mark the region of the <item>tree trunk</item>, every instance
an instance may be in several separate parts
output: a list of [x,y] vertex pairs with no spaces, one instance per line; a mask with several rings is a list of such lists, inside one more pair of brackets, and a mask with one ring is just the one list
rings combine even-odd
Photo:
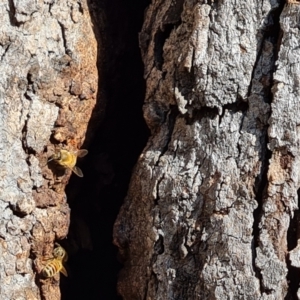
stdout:
[[71,172],[67,171],[67,176],[60,176],[55,168],[51,170],[47,164],[47,160],[54,151],[55,146],[73,151],[81,147],[92,111],[95,104],[98,81],[96,64],[97,56],[97,45],[92,29],[87,1],[65,0],[34,1],[2,0],[0,6],[1,32],[0,36],[1,78],[0,92],[1,114],[1,137],[0,172],[1,176],[0,223],[0,298],[4,300],[25,299],[60,299],[58,277],[43,279],[40,272],[48,258],[52,257],[53,243],[67,236],[70,212],[64,190]]
[[144,116],[151,131],[151,136],[139,159],[133,174],[127,197],[115,224],[114,241],[119,248],[124,265],[119,281],[118,290],[125,300],[146,299],[191,299],[297,299],[297,291],[299,284],[299,251],[296,247],[298,236],[299,140],[299,60],[299,25],[298,19],[300,4],[285,5],[282,1],[220,1],[167,0],[152,2],[146,13],[144,25],[140,34],[140,45],[145,66],[145,77],[147,86],[144,108]]

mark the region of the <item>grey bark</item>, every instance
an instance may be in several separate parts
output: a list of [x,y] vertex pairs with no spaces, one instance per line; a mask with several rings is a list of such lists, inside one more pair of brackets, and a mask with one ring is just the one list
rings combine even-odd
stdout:
[[61,299],[58,282],[59,277],[45,280],[39,275],[46,259],[52,256],[53,243],[66,237],[68,230],[70,212],[64,192],[64,188],[70,176],[70,171],[61,177],[47,167],[47,158],[54,152],[54,145],[74,151],[82,145],[90,116],[96,100],[97,80],[96,60],[97,56],[97,47],[92,28],[86,0],[51,0],[47,1],[13,0],[6,1],[0,0],[1,31],[0,36],[0,72],[1,76],[0,89],[0,137],[1,141],[0,160],[0,298],[4,300],[39,299]]
[[[299,167],[299,35],[299,4],[284,5],[278,1],[223,1],[169,0],[164,1],[154,1],[146,11],[145,20],[140,36],[140,45],[145,68],[145,77],[147,86],[144,108],[144,117],[151,131],[151,136],[135,167],[128,193],[114,227],[114,241],[118,248],[125,264],[119,279],[118,290],[125,300],[144,299],[191,299],[283,299],[288,295],[289,284],[287,277],[289,265],[287,241],[287,234],[294,211],[298,209]],[[291,265],[300,268],[295,259],[300,255],[296,247],[291,254]]]

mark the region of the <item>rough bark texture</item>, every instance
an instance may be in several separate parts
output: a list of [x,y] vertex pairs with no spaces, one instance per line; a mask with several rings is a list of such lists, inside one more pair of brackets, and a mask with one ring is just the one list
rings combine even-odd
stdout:
[[58,276],[45,280],[40,277],[39,273],[44,264],[44,260],[51,257],[54,242],[64,238],[68,231],[70,212],[64,190],[70,175],[70,171],[59,173],[56,168],[48,169],[47,158],[54,152],[54,145],[70,150],[75,150],[81,147],[89,119],[95,103],[98,83],[96,64],[97,54],[97,47],[92,28],[86,0],[39,0],[35,1],[25,0],[1,0],[0,5],[1,31],[0,36],[0,72],[1,76],[0,93],[1,116],[0,121],[1,134],[0,167],[1,184],[0,195],[0,299],[60,299]]
[[[289,264],[287,234],[293,213],[297,208],[297,190],[299,186],[299,80],[299,4],[284,6],[283,1],[230,1],[154,0],[146,12],[144,25],[140,37],[140,45],[145,66],[145,77],[147,85],[144,109],[144,116],[152,133],[148,143],[140,157],[133,174],[128,194],[115,225],[114,242],[118,246],[125,265],[120,277],[118,289],[125,300],[144,299],[191,299],[284,299],[289,293],[294,295],[287,279]],[[299,255],[296,248],[291,254],[291,264],[296,267],[295,256]]]

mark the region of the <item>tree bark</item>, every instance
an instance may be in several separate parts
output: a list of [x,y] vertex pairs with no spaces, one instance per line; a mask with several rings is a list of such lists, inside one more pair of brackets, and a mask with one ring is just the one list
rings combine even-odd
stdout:
[[119,281],[118,290],[125,300],[144,299],[191,299],[284,299],[288,296],[295,300],[299,282],[293,287],[287,278],[295,268],[299,268],[299,249],[294,248],[289,261],[288,253],[297,243],[297,224],[293,221],[294,211],[298,210],[299,168],[299,85],[298,80],[299,66],[299,32],[298,17],[300,5],[294,4],[284,5],[283,1],[224,1],[169,0],[165,1],[153,1],[146,13],[144,25],[140,34],[140,45],[145,68],[145,77],[147,86],[144,108],[144,117],[151,131],[151,136],[135,167],[127,197],[115,224],[114,241],[119,248],[124,264]]
[[60,299],[58,277],[44,279],[39,275],[46,259],[52,256],[53,243],[67,236],[70,212],[64,190],[70,175],[70,170],[65,177],[48,168],[47,159],[54,151],[55,145],[73,151],[81,147],[85,137],[86,130],[96,99],[98,80],[96,64],[97,56],[97,45],[92,29],[87,1],[66,0],[48,1],[10,0],[0,2],[0,15],[1,23],[0,44],[1,72],[0,99],[1,111],[0,126],[1,130],[0,171],[1,180],[0,199],[0,299]]

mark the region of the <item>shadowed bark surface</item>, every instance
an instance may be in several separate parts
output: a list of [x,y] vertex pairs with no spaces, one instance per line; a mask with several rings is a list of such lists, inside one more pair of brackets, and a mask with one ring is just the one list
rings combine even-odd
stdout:
[[146,92],[144,108],[144,116],[151,131],[151,136],[135,167],[127,197],[115,224],[114,238],[124,262],[124,266],[119,279],[118,290],[124,299],[296,299],[299,281],[292,276],[299,267],[296,258],[300,250],[294,249],[289,260],[289,251],[296,247],[298,236],[298,224],[293,214],[298,211],[299,165],[299,90],[298,86],[299,60],[299,6],[295,4],[285,5],[284,1],[153,1],[146,12],[144,25],[140,35],[140,46],[145,67]]

